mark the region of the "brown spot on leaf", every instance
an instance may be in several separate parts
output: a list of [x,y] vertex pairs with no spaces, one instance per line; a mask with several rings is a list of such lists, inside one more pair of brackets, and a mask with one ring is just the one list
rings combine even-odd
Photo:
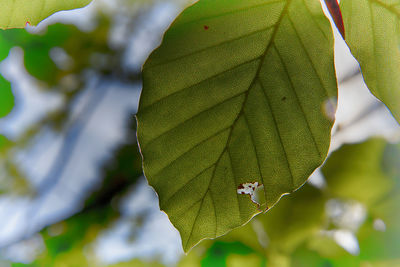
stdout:
[[284,97],[280,100],[284,101],[288,98]]
[[204,26],[204,30],[208,30],[209,28],[209,26],[205,25]]

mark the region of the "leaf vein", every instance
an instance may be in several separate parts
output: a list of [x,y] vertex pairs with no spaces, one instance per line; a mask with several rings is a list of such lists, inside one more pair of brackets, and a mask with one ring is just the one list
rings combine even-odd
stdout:
[[175,25],[178,27],[189,24],[195,23],[206,20],[211,19],[213,19],[221,17],[228,15],[234,14],[253,9],[259,8],[263,6],[271,5],[272,4],[283,3],[283,1],[281,0],[277,1],[271,1],[264,3],[256,5],[254,5],[238,9],[222,13],[206,17],[199,18],[195,20],[189,21]]
[[197,215],[196,216],[193,224],[188,238],[185,245],[185,247],[186,249],[193,233],[193,230],[197,222],[198,217],[200,213],[200,211],[203,205],[206,194],[207,196],[208,191],[208,189],[204,196],[200,199],[201,203],[197,212]]
[[276,119],[275,114],[272,108],[272,106],[267,95],[266,94],[266,89],[263,84],[261,80],[259,80],[259,83],[261,87],[262,91],[268,106],[271,112],[272,119],[277,133],[279,142],[284,153],[284,157],[286,161],[288,170],[289,170],[292,185],[291,187],[295,186],[294,185],[294,178],[293,173],[291,169],[291,165],[289,161],[288,155],[282,139],[281,136],[281,135]]
[[250,138],[253,145],[253,147],[256,158],[257,165],[262,183],[264,186],[264,193],[266,196],[266,187],[263,175],[262,176],[261,166],[259,161],[258,152],[257,154],[257,149],[250,125],[248,121],[248,119],[246,115],[246,112],[244,112],[244,116],[243,116],[247,126],[249,133]]
[[215,225],[214,236],[217,236],[218,221],[217,219],[216,206],[214,200],[214,198],[212,196],[212,192],[213,191],[209,190],[209,196],[210,196],[213,208],[215,220]]
[[181,92],[185,90],[191,89],[196,86],[200,85],[202,83],[222,75],[228,72],[250,63],[259,59],[259,56],[255,58],[251,59],[238,64],[234,66],[220,72],[204,79],[191,85],[178,90],[165,96],[146,106],[142,108],[141,107],[141,112],[148,109],[162,101]]
[[306,54],[308,59],[317,78],[321,86],[322,87],[326,97],[330,97],[330,94],[325,87],[318,73],[313,61],[312,61],[311,57],[298,32],[294,25],[293,21],[291,19],[289,15],[288,18],[288,19],[297,37],[302,48]]
[[215,162],[208,167],[204,169],[199,173],[194,176],[194,177],[187,181],[176,191],[166,200],[164,202],[162,205],[164,206],[168,205],[169,202],[178,194],[189,184],[204,173],[210,169],[214,166],[215,166]]
[[257,70],[255,74],[253,79],[248,88],[245,92],[245,98],[242,104],[241,110],[240,110],[230,128],[230,130],[225,147],[216,161],[216,166],[211,177],[210,182],[210,184],[215,175],[215,171],[221,159],[224,152],[228,152],[229,154],[229,145],[232,135],[233,130],[241,114],[243,113],[244,107],[247,101],[249,93],[249,91],[253,86],[256,82],[259,77],[260,72],[265,60],[267,54],[272,44],[276,34],[280,26],[280,24],[287,11],[288,7],[290,4],[291,0],[287,0],[286,4],[283,9],[281,14],[276,24],[275,23],[275,28],[271,36],[271,38],[267,44],[264,52],[260,57],[260,62]]
[[314,135],[311,129],[308,118],[305,112],[297,94],[296,89],[294,85],[292,80],[285,63],[277,48],[274,46],[283,68],[287,76],[288,80],[300,109],[306,123],[307,128],[310,133],[312,139],[314,144],[315,148],[319,155],[319,157],[322,157],[322,154],[318,146]]
[[169,163],[155,174],[153,175],[155,176],[159,175],[159,174],[174,163],[176,162],[187,154],[191,152],[191,151],[199,146],[204,143],[208,141],[214,137],[222,133],[230,128],[230,126],[222,129],[202,140],[180,155]]
[[235,99],[236,98],[238,98],[244,94],[244,92],[240,92],[240,93],[234,95],[227,98],[222,101],[212,105],[212,106],[206,109],[199,112],[192,116],[177,124],[177,125],[170,129],[166,131],[165,131],[156,137],[148,141],[148,142],[144,147],[148,146],[150,144],[161,137],[162,136],[169,133],[179,127],[186,123],[203,114],[208,112],[222,104],[223,104]]
[[190,57],[194,55],[199,53],[204,52],[210,49],[226,44],[248,37],[255,35],[261,32],[267,31],[274,27],[276,25],[271,25],[271,26],[257,30],[251,32],[231,39],[227,40],[221,42],[201,49],[193,51],[187,54],[171,59],[170,60],[146,67],[146,69],[149,69],[158,67],[172,63],[184,58]]
[[305,0],[302,0],[304,4],[305,8],[310,15],[311,16],[309,16],[320,31],[323,35],[325,39],[325,40],[329,40],[329,39],[325,32],[321,27],[321,26],[315,19],[314,15],[309,8]]
[[[229,160],[229,165],[232,173],[233,181],[234,179],[235,188],[235,190],[238,185],[238,182],[234,172],[233,167],[232,161],[229,149],[229,147],[226,152]],[[234,193],[236,196],[238,207],[239,213],[240,218],[241,216],[241,211],[239,197],[236,190]],[[242,219],[241,217],[240,219]]]

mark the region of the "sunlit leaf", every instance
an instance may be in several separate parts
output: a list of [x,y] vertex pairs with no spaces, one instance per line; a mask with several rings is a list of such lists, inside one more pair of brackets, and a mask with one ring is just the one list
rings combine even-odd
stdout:
[[37,25],[41,21],[56,12],[63,10],[68,10],[82,7],[88,4],[92,0],[28,0],[30,1],[22,0],[3,0],[1,4],[0,15],[0,28],[4,29],[11,28],[21,28],[27,25]]
[[183,12],[166,32],[162,45],[150,56],[143,69],[144,84],[138,115],[138,133],[146,176],[159,195],[161,207],[181,234],[184,251],[188,250],[201,240],[222,235],[234,228],[240,226],[265,209],[254,204],[248,195],[237,195],[237,189],[242,183],[255,182],[263,184],[267,208],[273,206],[284,193],[291,192],[300,187],[325,158],[328,150],[332,123],[329,114],[324,114],[324,104],[336,96],[336,83],[333,65],[333,41],[329,23],[323,14],[318,0],[281,0],[255,0],[245,1],[201,0]]
[[400,121],[400,46],[399,32],[400,0],[342,0],[340,4],[341,6],[346,33],[346,41],[349,46],[352,53],[360,64],[364,79],[368,87],[376,97],[383,101],[390,110],[396,119]]

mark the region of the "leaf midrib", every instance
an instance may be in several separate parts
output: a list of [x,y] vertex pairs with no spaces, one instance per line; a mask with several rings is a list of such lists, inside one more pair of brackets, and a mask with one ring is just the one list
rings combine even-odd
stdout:
[[[275,27],[271,35],[270,40],[263,54],[257,59],[261,59],[258,67],[254,77],[247,90],[244,92],[245,96],[240,110],[238,114],[232,124],[230,128],[229,134],[225,145],[219,156],[214,164],[214,168],[206,191],[201,199],[201,203],[200,205],[190,233],[185,245],[186,249],[191,238],[196,221],[200,213],[201,208],[203,204],[204,200],[208,193],[210,193],[210,197],[213,199],[211,195],[210,186],[215,174],[218,165],[223,156],[228,150],[229,145],[232,135],[233,130],[237,122],[241,116],[244,112],[244,108],[246,104],[250,90],[253,88],[259,78],[259,76],[261,69],[264,64],[267,54],[272,46],[276,35],[280,26],[282,20],[285,16],[287,12],[289,6],[292,0],[288,0],[282,10],[282,12],[279,18],[275,24]],[[261,177],[262,183],[265,184],[262,175]],[[217,232],[217,228],[218,226],[216,222],[216,228],[215,232]],[[215,205],[213,203],[214,207],[215,209]]]
[[[275,36],[280,26],[280,24],[283,18],[286,14],[288,7],[290,4],[291,0],[288,0],[282,11],[281,15],[275,25],[275,27],[270,38],[270,41],[267,46],[263,54],[258,58],[257,58],[253,60],[261,59],[256,72],[253,79],[248,88],[244,93],[245,96],[240,110],[238,114],[232,124],[230,128],[230,131],[227,140],[226,144],[218,159],[216,161],[216,165],[217,165],[222,157],[222,155],[226,152],[230,142],[232,135],[233,130],[236,125],[237,122],[243,113],[244,112],[244,108],[246,104],[250,90],[253,88],[259,78],[262,66],[263,66],[266,58],[266,56],[271,47],[272,47]],[[215,169],[214,171],[211,179],[211,181],[214,176],[215,172]]]
[[[281,22],[284,16],[286,15],[288,7],[290,4],[291,0],[288,0],[282,11],[281,15],[275,25],[274,31],[273,31],[268,44],[264,52],[258,59],[261,59],[258,67],[254,77],[248,88],[244,93],[245,96],[240,110],[238,114],[232,124],[230,128],[229,134],[225,145],[220,155],[216,161],[215,165],[210,181],[209,185],[213,179],[215,175],[216,166],[217,166],[223,155],[227,151],[232,135],[233,130],[237,122],[241,116],[244,112],[244,108],[248,99],[249,94],[250,90],[254,87],[260,75],[261,69],[265,62],[266,56],[273,44],[275,36],[278,31]],[[262,181],[264,179],[261,177]],[[208,191],[209,190],[209,186],[208,187]],[[264,180],[263,183],[264,185]]]

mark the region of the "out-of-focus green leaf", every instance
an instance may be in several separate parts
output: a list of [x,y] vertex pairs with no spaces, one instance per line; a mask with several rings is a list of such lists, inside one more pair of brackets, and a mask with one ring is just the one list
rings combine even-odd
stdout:
[[302,246],[291,254],[292,258],[291,260],[292,266],[301,267],[307,267],[311,266],[316,267],[331,267],[330,263],[329,265],[329,260],[322,257],[321,256],[321,255],[316,252],[311,250],[305,246]]
[[53,80],[57,72],[57,68],[55,64],[49,56],[49,47],[44,47],[39,45],[33,49],[27,49],[24,58],[25,62],[25,66],[28,72],[35,77],[41,80]]
[[261,240],[260,244],[260,237],[257,232],[259,230],[264,231],[262,224],[257,217],[252,220],[252,222],[241,227],[235,229],[228,234],[217,239],[224,242],[233,242],[237,241],[245,245],[258,252],[263,253],[265,248],[263,246],[268,240]]
[[50,54],[51,49],[55,47],[62,47],[71,36],[75,33],[75,38],[80,38],[77,36],[79,33],[75,26],[60,24],[55,24],[49,26],[44,34],[40,35],[29,33],[23,29],[12,29],[4,31],[0,31],[0,59],[7,56],[10,48],[14,46],[19,46],[24,49],[24,61],[26,69],[31,75],[40,80],[45,81],[51,84],[54,84],[58,77],[57,76],[59,70],[53,60],[51,59]]
[[116,263],[118,264],[107,265],[107,267],[164,267],[166,266],[160,263],[155,261],[148,262],[150,261],[143,261],[138,259],[134,259],[134,260],[126,262]]
[[[51,83],[56,81],[59,70],[58,68],[50,56],[51,49],[55,47],[62,47],[65,43],[73,34],[78,35],[78,32],[74,26],[59,24],[50,25],[44,35],[31,35],[30,41],[25,43],[23,46],[25,53],[24,58],[25,66],[28,72],[36,78]],[[78,36],[74,37],[78,39]]]
[[56,266],[63,267],[94,266],[94,260],[84,253],[87,246],[96,239],[101,230],[108,226],[113,220],[117,218],[117,213],[109,206],[105,206],[83,212],[73,216],[67,220],[55,224],[48,227],[41,232],[46,248],[46,250],[40,255],[36,259],[30,266]]
[[2,147],[6,145],[6,144],[10,142],[8,140],[5,136],[1,135],[0,136],[0,153],[2,148]]
[[35,264],[30,264],[16,263],[11,263],[11,267],[27,267],[25,266],[33,267],[37,267],[37,265]]
[[359,234],[360,251],[359,260],[369,261],[384,260],[397,258],[399,256],[398,251],[400,244],[400,233],[399,229],[394,229],[388,225],[386,231],[378,231],[374,229],[372,225],[366,225],[365,228],[369,228],[364,230],[365,232]]
[[[398,185],[399,172],[398,159],[392,157],[400,154],[400,145],[388,144],[384,139],[373,139],[363,143],[343,146],[342,148],[331,155],[322,169],[327,181],[327,190],[332,197],[338,197],[344,199],[356,200],[364,204],[367,212],[368,218],[357,234],[360,248],[360,255],[357,257],[348,256],[348,261],[356,261],[359,265],[361,261],[373,261],[389,259],[395,259],[398,255],[398,249],[400,246],[400,216],[398,211],[400,208],[400,188]],[[381,230],[375,226],[378,220],[383,225]],[[335,266],[341,266],[338,262]]]
[[201,267],[201,261],[203,254],[204,256],[204,252],[203,247],[201,252],[195,249],[192,250],[186,255],[181,258],[177,265],[177,267]]
[[201,267],[224,267],[228,266],[227,261],[229,255],[248,255],[254,253],[252,249],[239,242],[223,242],[217,241],[208,249],[206,254],[201,261]]
[[[86,256],[83,248],[78,248],[73,250],[68,253],[61,255],[58,261],[54,262],[48,262],[39,264],[35,263],[27,264],[18,263],[14,263],[10,266],[15,267],[41,267],[45,266],[58,267],[81,267],[85,266],[96,267],[166,267],[166,266],[156,261],[144,261],[136,259],[130,261],[113,264],[96,263],[96,260],[90,261]],[[45,263],[47,265],[41,265]]]
[[7,157],[7,152],[11,145],[13,143],[6,139],[5,143],[1,144],[1,135],[0,138],[0,171],[1,169],[0,176],[0,192],[3,193],[26,195],[32,191],[30,186],[28,182],[27,182],[18,165],[11,161]]
[[73,9],[80,8],[86,5],[92,1],[90,0],[28,0],[30,1],[22,0],[2,0],[1,4],[0,15],[0,29],[15,28],[24,28],[27,24],[32,25],[37,25],[41,21],[56,12],[63,10],[68,10]]
[[11,89],[11,84],[6,79],[1,76],[0,77],[0,118],[6,116],[12,109],[14,105],[14,98]]
[[290,262],[290,255],[281,252],[273,249],[272,249],[268,251],[267,256],[268,261],[267,262],[268,265],[266,266],[273,267],[291,267]]
[[291,195],[283,197],[274,209],[272,209],[264,215],[260,215],[257,217],[263,224],[267,235],[269,239],[269,246],[286,253],[291,253],[294,249],[320,230],[325,218],[324,210],[325,198],[320,190],[307,184]]
[[363,264],[360,266],[377,267],[392,267],[400,266],[400,259],[390,259],[392,260],[387,260],[371,262],[364,262],[360,263]]
[[390,110],[396,119],[400,122],[400,42],[399,35],[400,0],[342,0],[340,3],[342,11],[346,33],[346,41],[349,46],[352,53],[360,64],[364,79],[368,87],[376,97],[383,101]]
[[244,266],[251,267],[264,267],[265,265],[265,259],[263,263],[263,258],[262,258],[258,255],[254,254],[246,255],[238,255],[232,254],[227,257],[226,264],[227,267],[240,267]]
[[161,209],[165,210],[171,221],[180,232],[184,250],[187,251],[202,239],[220,236],[247,222],[255,215],[265,210],[265,205],[260,208],[253,203],[248,195],[237,195],[237,187],[244,183],[255,182],[263,184],[267,208],[273,206],[284,193],[291,192],[301,186],[309,176],[325,159],[329,146],[332,121],[324,111],[324,105],[336,95],[336,83],[333,65],[333,41],[330,26],[322,11],[320,2],[316,0],[281,0],[255,0],[243,1],[201,0],[183,12],[166,33],[162,44],[148,59],[143,69],[144,80],[138,115],[138,133],[146,177],[159,195]]
[[383,157],[382,168],[386,175],[387,175],[393,179],[396,183],[396,189],[400,189],[400,143],[398,144],[390,145],[386,146]]
[[334,239],[328,236],[319,234],[319,235],[310,236],[310,240],[308,240],[307,245],[307,249],[318,252],[318,253],[321,257],[328,258],[339,258],[349,256],[349,253],[343,248],[337,244]]
[[[79,246],[80,243],[85,242],[87,243],[93,240],[97,237],[97,233],[105,227],[106,223],[110,221],[110,219],[115,218],[115,212],[109,208],[107,209],[98,209],[72,217],[71,219],[51,227],[46,230],[43,234],[47,249],[48,254],[52,259],[64,252],[71,250]],[[57,234],[52,233],[59,231],[53,229],[59,227],[61,232]]]
[[8,55],[9,53],[9,51],[12,46],[8,41],[3,35],[6,32],[2,30],[0,30],[0,61],[4,60]]
[[382,168],[382,162],[385,148],[387,145],[386,141],[381,139],[374,139],[364,143],[353,145],[345,145],[331,155],[322,169],[328,185],[327,189],[336,197],[356,200],[365,204],[371,204],[375,202],[384,195],[387,194],[394,184],[393,180],[386,176]]
[[[397,189],[396,191],[390,191],[384,198],[374,205],[369,208],[371,216],[371,220],[360,229],[359,239],[360,243],[360,258],[365,261],[380,261],[394,259],[398,258],[399,254],[400,240],[400,213],[398,212],[400,209],[400,193]],[[377,229],[375,225],[377,220],[380,220],[384,225],[384,229]]]

